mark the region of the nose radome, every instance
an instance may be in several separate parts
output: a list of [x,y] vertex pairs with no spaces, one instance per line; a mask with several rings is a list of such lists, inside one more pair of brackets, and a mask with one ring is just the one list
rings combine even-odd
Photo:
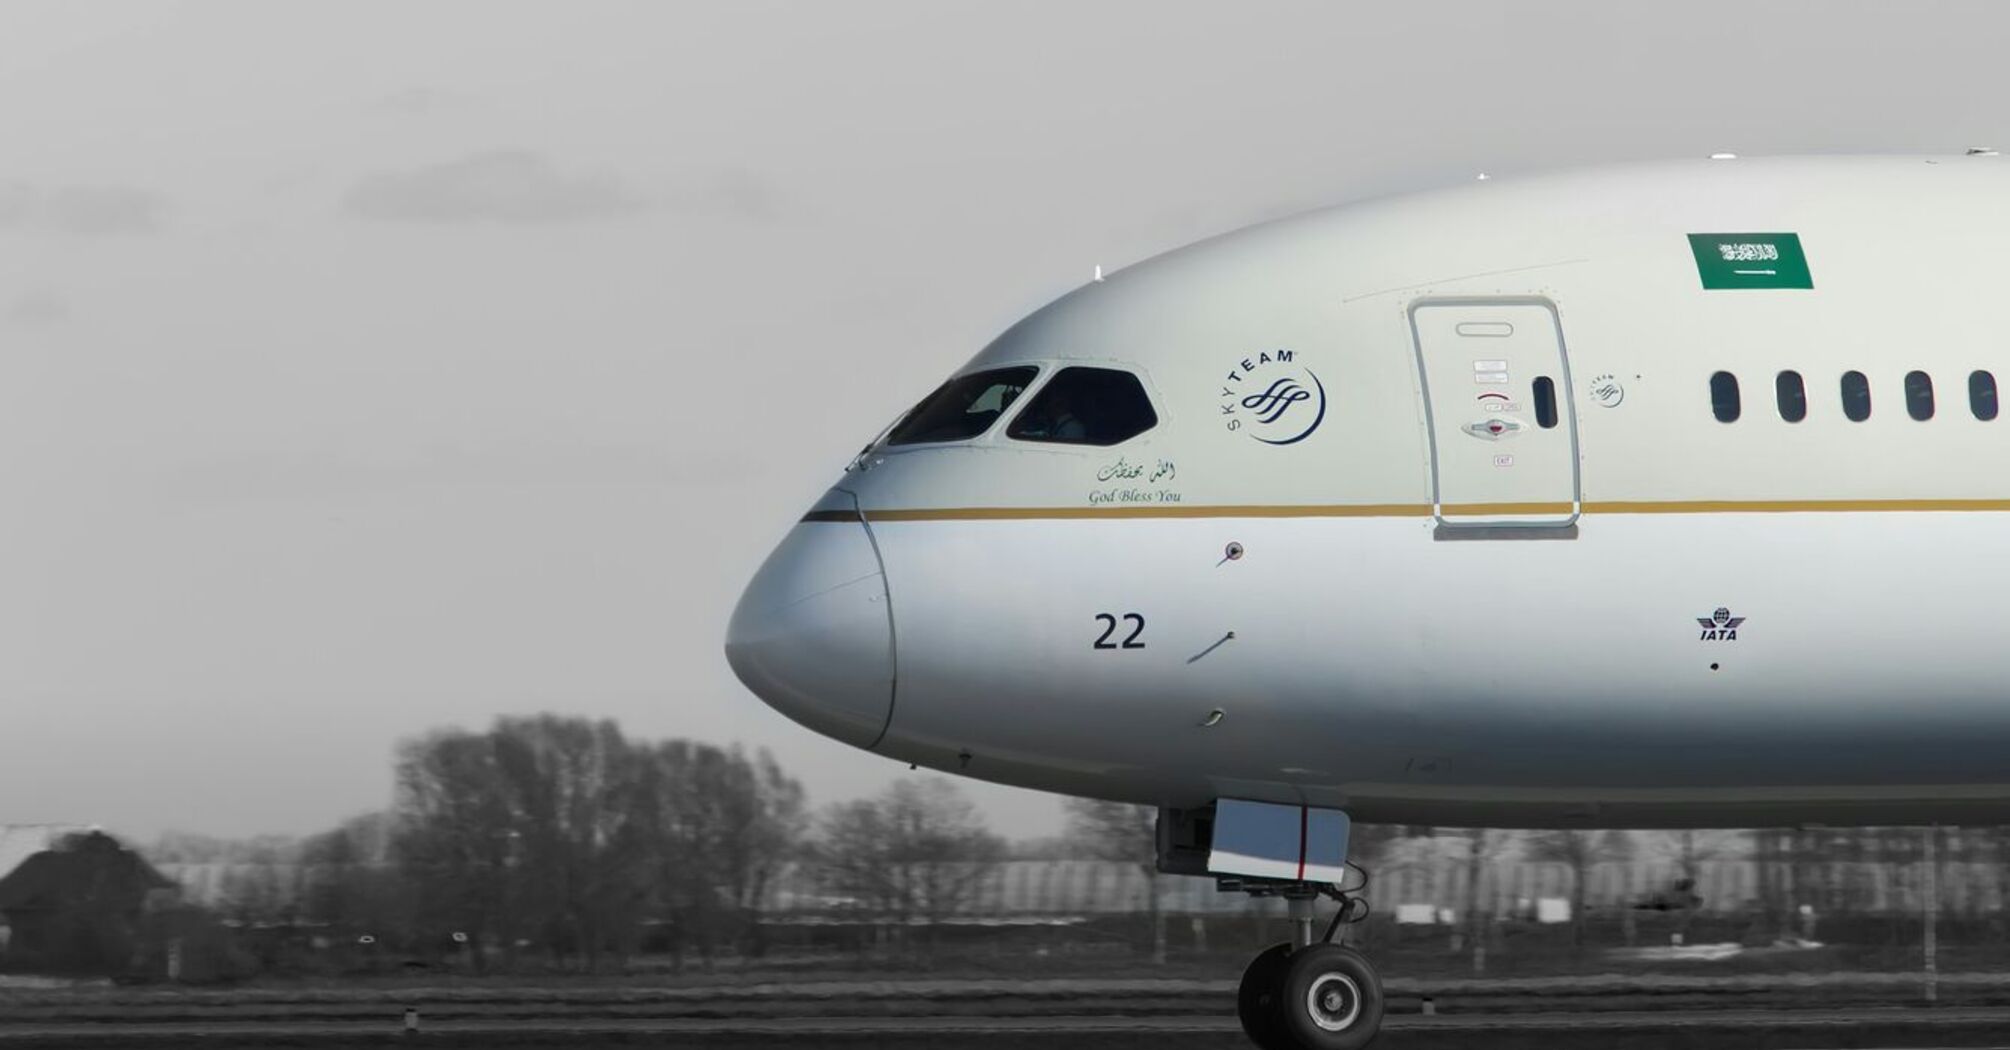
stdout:
[[882,565],[851,495],[834,490],[796,525],[756,573],[731,617],[725,653],[737,677],[762,700],[797,722],[833,738],[868,749],[878,742],[890,718],[894,684],[893,632],[889,593]]

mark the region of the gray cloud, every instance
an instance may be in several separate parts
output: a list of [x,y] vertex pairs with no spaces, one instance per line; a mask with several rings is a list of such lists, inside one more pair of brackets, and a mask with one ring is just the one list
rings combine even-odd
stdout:
[[50,327],[68,322],[72,316],[70,304],[60,296],[48,291],[31,291],[20,294],[8,304],[4,316],[9,323],[25,327]]
[[776,217],[782,203],[781,194],[769,180],[757,172],[739,167],[729,167],[704,180],[671,187],[666,202],[678,211],[729,216],[750,220],[767,220]]
[[603,174],[572,174],[560,171],[543,155],[526,150],[489,151],[458,160],[408,170],[373,174],[362,179],[345,195],[344,208],[353,215],[376,220],[429,223],[481,223],[539,224],[599,220],[644,210],[646,203],[617,178]]
[[188,465],[162,477],[158,491],[166,497],[194,501],[348,499],[361,495],[474,488],[648,486],[677,490],[718,485],[767,472],[759,459],[734,453],[698,458],[677,455],[658,447],[607,442],[564,445],[473,446],[435,445],[398,450],[396,455],[330,448],[250,452]]
[[412,116],[428,116],[469,107],[475,103],[475,97],[455,90],[425,85],[416,85],[383,96],[377,103],[381,109]]
[[0,230],[37,231],[90,236],[145,234],[158,230],[167,212],[167,200],[157,193],[134,187],[110,185],[77,185],[42,187],[20,182],[0,184]]

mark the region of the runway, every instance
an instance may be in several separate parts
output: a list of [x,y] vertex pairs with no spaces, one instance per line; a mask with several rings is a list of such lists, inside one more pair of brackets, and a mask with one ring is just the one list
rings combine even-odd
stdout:
[[[723,1047],[1019,1047],[1037,1040],[1043,1050],[1228,1050],[1248,1046],[1235,1019],[1233,981],[1184,979],[896,977],[835,980],[768,975],[755,981],[709,978],[686,984],[619,982],[295,985],[229,988],[113,988],[15,992],[0,1001],[0,1050],[22,1047],[354,1047],[396,1045],[568,1048],[625,1045]],[[1928,1003],[1915,974],[1837,973],[1787,979],[1774,975],[1592,975],[1571,977],[1391,980],[1381,1047],[1416,1050],[1444,1048],[1702,1050],[1847,1050],[1995,1046],[2010,1050],[2010,973],[1941,974],[1938,1003]],[[417,1031],[405,1032],[409,1008]]]
[[[420,1016],[416,1033],[406,1033],[402,1013],[371,1020],[0,1023],[0,1047],[355,1047],[417,1045],[448,1047],[583,1048],[623,1045],[716,1047],[796,1046],[932,1048],[1023,1045],[1035,1037],[1052,1050],[1127,1050],[1134,1047],[1223,1050],[1248,1046],[1232,1017],[1176,1016],[743,1017],[482,1019]],[[2010,1007],[1882,1008],[1772,1009],[1391,1015],[1376,1046],[1402,1050],[1449,1048],[1558,1048],[1836,1050],[2010,1047]]]

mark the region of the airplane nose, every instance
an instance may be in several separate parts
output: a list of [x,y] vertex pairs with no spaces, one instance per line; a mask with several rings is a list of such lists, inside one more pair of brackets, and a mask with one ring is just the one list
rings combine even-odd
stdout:
[[725,653],[736,675],[756,695],[788,717],[820,733],[865,749],[877,744],[890,719],[894,684],[893,632],[889,592],[882,564],[853,497],[835,490],[797,524],[756,573],[731,616]]

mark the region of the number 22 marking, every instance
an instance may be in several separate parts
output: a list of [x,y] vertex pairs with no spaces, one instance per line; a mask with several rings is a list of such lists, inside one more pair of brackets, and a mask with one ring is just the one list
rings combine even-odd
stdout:
[[1135,624],[1129,635],[1119,644],[1110,640],[1117,629],[1119,617],[1106,613],[1099,613],[1093,618],[1104,623],[1105,627],[1102,633],[1092,644],[1093,649],[1141,649],[1146,647],[1144,642],[1139,640],[1145,626],[1144,618],[1138,613],[1126,613],[1120,618]]

